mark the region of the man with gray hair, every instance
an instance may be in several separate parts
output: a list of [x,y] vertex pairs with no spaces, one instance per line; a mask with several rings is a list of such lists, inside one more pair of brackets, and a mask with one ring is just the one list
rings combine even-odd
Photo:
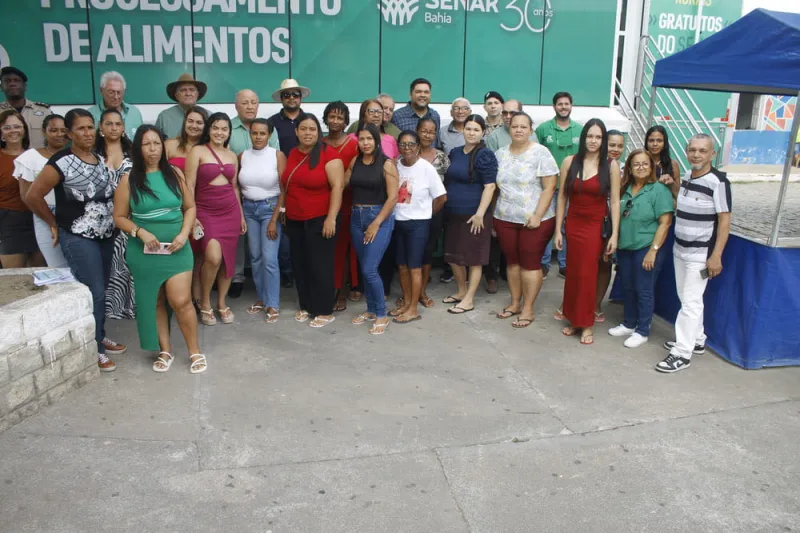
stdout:
[[466,120],[472,112],[470,103],[465,97],[459,97],[452,102],[451,109],[452,122],[446,128],[439,129],[438,143],[445,154],[449,154],[452,149],[465,144],[463,132]]
[[712,166],[716,152],[713,140],[707,134],[696,134],[689,141],[686,152],[691,169],[681,182],[676,207],[675,239],[673,253],[676,287],[681,305],[675,324],[675,341],[667,341],[663,346],[671,352],[667,357],[656,365],[656,370],[665,373],[673,373],[689,367],[693,355],[700,355],[705,352],[704,313],[704,293],[709,279],[718,276],[722,271],[722,255],[729,236],[730,229],[732,198],[730,182],[725,174]]
[[97,104],[91,106],[88,110],[94,118],[96,126],[99,126],[99,121],[102,114],[106,109],[113,109],[119,111],[124,121],[126,135],[132,140],[136,131],[143,123],[142,116],[137,107],[124,101],[124,97],[126,89],[126,83],[124,78],[119,72],[113,71],[108,71],[103,73],[100,79],[100,93],[101,97]]

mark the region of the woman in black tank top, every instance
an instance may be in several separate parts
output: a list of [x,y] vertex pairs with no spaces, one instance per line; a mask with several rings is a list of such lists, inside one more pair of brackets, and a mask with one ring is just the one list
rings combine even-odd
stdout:
[[386,310],[383,284],[378,271],[378,266],[389,244],[394,226],[393,210],[397,199],[398,189],[398,173],[393,163],[386,158],[381,150],[380,133],[373,124],[360,125],[357,131],[359,153],[345,174],[345,186],[350,185],[353,195],[353,203],[350,229],[354,247],[359,259],[367,305],[367,312],[360,314],[352,320],[353,324],[362,324],[367,321],[376,321],[369,331],[372,335],[385,333],[389,320]]

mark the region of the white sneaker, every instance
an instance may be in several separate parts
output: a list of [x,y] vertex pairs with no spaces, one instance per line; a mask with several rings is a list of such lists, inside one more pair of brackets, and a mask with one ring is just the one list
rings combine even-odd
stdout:
[[634,333],[635,329],[631,328],[627,328],[623,323],[619,325],[608,330],[609,335],[617,337],[628,336]]
[[624,346],[630,348],[637,348],[648,342],[648,337],[642,335],[636,332],[635,332],[627,338],[624,342]]

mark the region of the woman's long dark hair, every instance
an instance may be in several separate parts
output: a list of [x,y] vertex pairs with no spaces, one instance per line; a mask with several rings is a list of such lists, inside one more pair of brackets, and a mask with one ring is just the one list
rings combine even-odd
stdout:
[[229,127],[229,133],[227,138],[222,145],[227,148],[232,134],[232,125],[230,117],[226,113],[220,112],[215,112],[209,116],[205,123],[202,135],[199,144],[202,145],[210,143],[210,131],[213,124],[218,121],[226,121]]
[[[663,148],[659,155],[659,160],[657,161],[663,172],[672,174],[672,160],[670,154],[670,149],[669,138],[666,129],[660,125],[655,125],[648,129],[645,136],[644,148],[648,150],[648,145],[649,137],[654,133],[661,133],[664,139],[664,143]],[[673,177],[674,179],[678,180],[678,177]]]
[[100,130],[105,117],[111,114],[117,114],[120,118],[123,124],[123,131],[120,140],[122,152],[124,157],[129,158],[131,157],[132,143],[128,137],[125,130],[124,119],[119,111],[115,109],[106,109],[101,114],[97,124],[97,129],[95,141],[95,151],[104,158],[107,157],[107,150],[105,138],[100,134]]
[[[377,164],[379,168],[383,168],[383,165],[387,158],[386,157],[382,150],[381,143],[381,134],[377,127],[373,124],[367,124],[359,122],[359,125],[356,132],[357,139],[362,131],[367,131],[373,138],[375,144],[373,164]],[[363,155],[359,144],[357,159],[363,164]]]
[[[474,182],[474,166],[477,155],[482,149],[487,148],[484,139],[485,136],[481,138],[479,144],[469,153],[469,169],[468,174],[470,183]],[[478,124],[483,132],[486,133],[486,124],[484,119],[479,115],[473,114],[468,116],[465,122],[465,126],[470,122],[474,122]]]
[[603,194],[607,195],[610,189],[610,165],[608,159],[608,135],[606,127],[602,120],[595,118],[588,120],[583,128],[580,137],[578,153],[573,158],[567,176],[565,183],[566,190],[569,195],[573,192],[574,184],[578,183],[578,191],[582,187],[584,160],[587,154],[586,140],[589,129],[595,126],[600,128],[602,137],[598,165],[598,178],[600,182],[600,189]]
[[208,121],[208,114],[204,109],[198,106],[193,106],[186,111],[184,118],[182,122],[181,131],[178,137],[178,148],[185,151],[189,141],[188,135],[186,132],[186,124],[188,117],[192,113],[199,114],[203,118],[204,124],[204,131],[205,129],[205,125]]
[[315,123],[318,131],[317,136],[317,140],[309,155],[309,168],[314,169],[319,162],[321,152],[327,149],[327,145],[322,140],[322,131],[320,123],[316,115],[309,113],[301,112],[296,119],[297,128],[304,121],[311,120]]
[[131,199],[138,204],[140,199],[145,195],[156,196],[152,189],[148,185],[146,179],[146,167],[142,151],[143,138],[145,134],[152,131],[158,135],[162,142],[162,151],[158,166],[169,189],[182,199],[179,177],[167,160],[163,136],[158,128],[153,125],[146,124],[138,127],[133,141],[131,154],[132,168],[129,174],[129,184]]

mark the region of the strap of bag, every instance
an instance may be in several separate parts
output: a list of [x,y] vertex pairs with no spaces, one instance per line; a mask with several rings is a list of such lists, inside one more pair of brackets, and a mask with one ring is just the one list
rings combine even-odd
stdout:
[[291,179],[294,174],[305,162],[308,158],[310,154],[306,154],[306,155],[296,167],[292,170],[287,179],[286,188],[286,193],[288,193],[288,190]]

